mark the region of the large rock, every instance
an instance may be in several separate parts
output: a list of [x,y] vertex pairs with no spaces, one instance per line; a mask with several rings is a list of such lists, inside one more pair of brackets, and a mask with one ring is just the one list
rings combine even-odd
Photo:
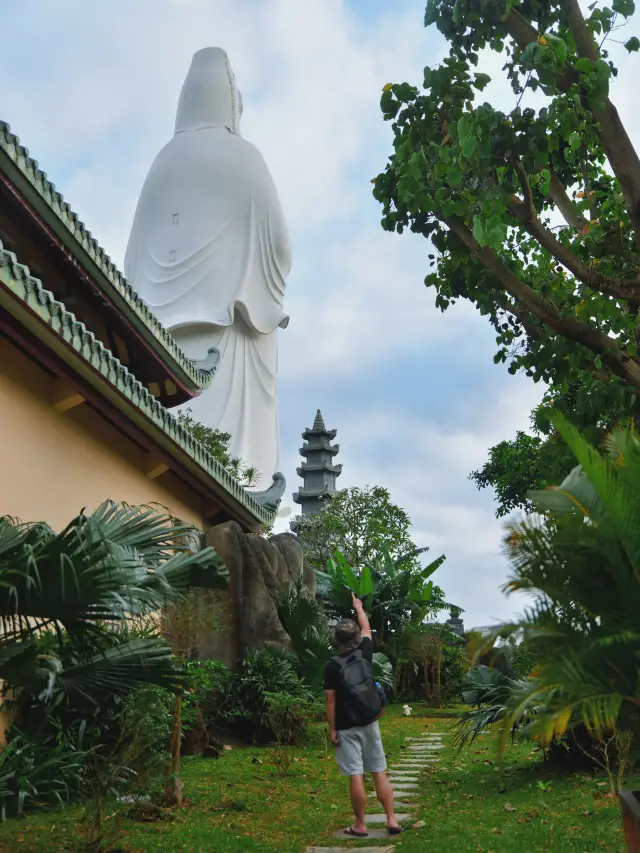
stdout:
[[232,619],[225,649],[214,655],[231,664],[246,648],[258,650],[270,646],[290,648],[290,640],[277,616],[277,603],[286,589],[302,575],[304,584],[314,596],[316,591],[315,574],[305,558],[303,550],[297,538],[292,533],[280,533],[268,539],[257,534],[244,533],[236,522],[226,522],[210,529],[205,536],[206,544],[214,547],[229,571],[229,602]]

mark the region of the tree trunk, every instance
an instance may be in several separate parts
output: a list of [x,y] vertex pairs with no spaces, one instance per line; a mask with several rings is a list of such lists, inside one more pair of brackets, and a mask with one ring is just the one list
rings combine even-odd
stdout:
[[184,783],[179,779],[180,765],[181,735],[182,707],[182,695],[177,695],[175,701],[172,718],[172,728],[169,749],[170,753],[165,773],[165,803],[170,806],[182,806],[183,800]]

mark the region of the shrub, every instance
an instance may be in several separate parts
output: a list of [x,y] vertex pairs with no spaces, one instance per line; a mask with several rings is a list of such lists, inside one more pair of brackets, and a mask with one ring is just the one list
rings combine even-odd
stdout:
[[278,738],[270,717],[269,696],[282,696],[300,708],[305,707],[305,721],[318,712],[310,703],[312,697],[298,678],[292,656],[276,649],[265,649],[260,651],[247,651],[233,672],[217,661],[190,662],[187,666],[190,687],[184,701],[184,725],[186,730],[194,726],[201,712],[207,730],[218,727],[231,730],[249,741],[267,742]]
[[77,748],[70,737],[65,737],[59,729],[59,740],[54,746],[40,738],[33,738],[12,726],[8,743],[0,752],[0,816],[3,821],[8,817],[19,815],[30,809],[47,805],[63,803],[76,794],[80,788],[87,753]]
[[283,745],[297,745],[301,743],[312,715],[313,705],[309,699],[300,697],[295,698],[288,694],[266,693],[267,707],[266,719],[277,743]]
[[129,793],[134,797],[149,793],[158,781],[169,757],[169,746],[172,722],[171,711],[172,696],[169,692],[160,688],[149,686],[137,690],[124,701],[119,719],[120,730],[118,746],[116,752],[119,763],[130,771]]

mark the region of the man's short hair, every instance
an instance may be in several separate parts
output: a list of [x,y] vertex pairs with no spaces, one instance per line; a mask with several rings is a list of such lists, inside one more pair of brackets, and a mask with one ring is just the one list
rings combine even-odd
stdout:
[[343,619],[338,622],[334,628],[334,640],[336,645],[340,651],[351,651],[357,648],[361,642],[361,632],[357,623],[351,619]]

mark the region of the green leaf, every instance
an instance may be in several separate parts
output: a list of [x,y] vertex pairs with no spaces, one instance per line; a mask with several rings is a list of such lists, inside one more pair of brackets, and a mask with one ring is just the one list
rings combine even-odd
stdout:
[[627,41],[624,45],[628,52],[637,52],[640,48],[640,39],[634,36]]
[[474,81],[472,85],[479,91],[483,91],[486,87],[491,81],[491,77],[485,73],[479,73],[474,75]]
[[333,555],[336,562],[339,573],[341,573],[345,583],[354,593],[358,590],[358,580],[353,570],[344,556],[337,548]]
[[369,566],[365,566],[362,570],[359,580],[359,596],[362,597],[370,595],[374,592],[374,587],[371,570]]
[[460,143],[461,151],[465,158],[470,159],[474,155],[477,148],[477,140],[475,136],[467,136],[461,137]]
[[455,164],[451,166],[447,172],[447,180],[450,186],[458,186],[462,179],[462,173],[459,167]]
[[631,17],[635,11],[635,5],[634,0],[613,0],[612,7],[613,11],[627,18]]
[[570,135],[568,141],[571,148],[575,150],[579,148],[581,144],[581,140],[580,135],[577,131],[573,131]]
[[489,242],[483,219],[477,215],[475,215],[473,223],[473,235],[482,248],[486,247]]

